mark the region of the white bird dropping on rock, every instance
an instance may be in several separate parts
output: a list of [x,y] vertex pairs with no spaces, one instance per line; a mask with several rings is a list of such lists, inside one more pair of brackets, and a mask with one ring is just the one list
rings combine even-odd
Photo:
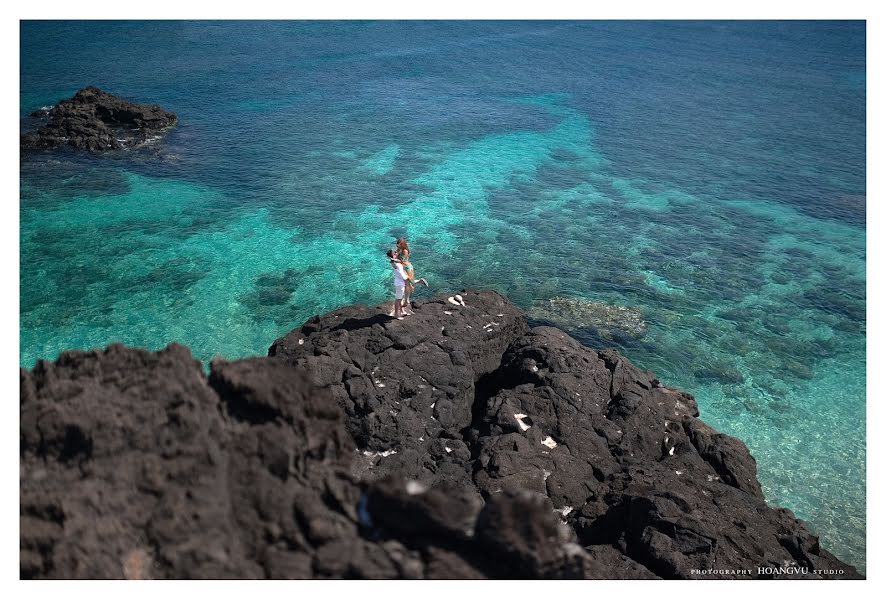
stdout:
[[456,301],[453,297],[449,297],[448,296],[447,301],[456,306],[458,306],[460,305],[458,301]]
[[519,427],[520,427],[521,431],[527,431],[531,426],[526,424],[521,420],[527,417],[527,415],[520,413],[514,415],[514,417],[518,423]]
[[672,447],[669,452],[669,455],[672,456],[673,456],[675,451],[675,447]]
[[556,448],[557,444],[550,436],[546,436],[540,443],[544,445],[551,449]]

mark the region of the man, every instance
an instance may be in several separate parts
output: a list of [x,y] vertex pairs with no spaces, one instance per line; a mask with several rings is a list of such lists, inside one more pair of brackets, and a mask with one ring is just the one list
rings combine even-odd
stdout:
[[387,254],[394,272],[394,284],[395,298],[392,313],[388,314],[399,320],[403,320],[403,301],[407,277],[405,271],[401,262],[396,258],[396,254],[394,250],[390,249]]

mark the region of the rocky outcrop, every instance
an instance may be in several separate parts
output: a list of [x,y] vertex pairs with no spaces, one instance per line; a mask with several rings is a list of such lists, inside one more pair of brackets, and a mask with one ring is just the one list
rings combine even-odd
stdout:
[[177,123],[177,115],[158,106],[132,103],[94,87],[87,87],[80,90],[71,98],[63,100],[53,107],[36,111],[30,116],[49,120],[41,127],[21,136],[21,152],[55,149],[66,146],[85,151],[98,152],[121,149],[142,143],[156,136]]
[[388,318],[382,309],[362,306],[344,307],[324,316],[311,318],[301,327],[273,343],[268,355],[310,372],[317,384],[326,389],[346,412],[349,429],[359,447],[373,456],[395,452],[397,457],[388,462],[425,460],[425,444],[445,438],[454,441],[449,453],[441,446],[427,467],[432,472],[446,471],[451,476],[467,480],[469,452],[461,433],[472,425],[478,389],[499,366],[502,354],[513,341],[529,330],[521,312],[505,298],[491,291],[472,295],[466,306],[450,303],[444,298],[418,303],[414,315],[401,322]]
[[114,346],[103,351],[68,352],[21,374],[21,577],[446,578],[683,578],[768,577],[837,578],[859,577],[853,568],[835,559],[790,511],[768,507],[756,479],[754,461],[740,440],[717,433],[700,421],[692,395],[666,386],[613,351],[592,351],[553,327],[528,328],[520,311],[495,292],[463,291],[463,305],[441,297],[417,303],[414,315],[398,322],[385,316],[386,307],[346,307],[312,319],[271,346],[268,357],[213,363],[208,378],[186,348],[174,345],[157,353]]

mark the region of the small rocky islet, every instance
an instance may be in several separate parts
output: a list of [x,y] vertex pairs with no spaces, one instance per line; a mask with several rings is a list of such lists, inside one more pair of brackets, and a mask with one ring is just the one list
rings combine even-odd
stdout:
[[165,110],[156,104],[137,104],[92,86],[78,90],[73,97],[62,100],[53,106],[39,109],[29,116],[44,122],[40,127],[21,136],[20,151],[23,155],[34,152],[66,148],[95,153],[124,149],[142,144],[166,132],[178,122],[176,114]]
[[741,440],[716,432],[702,421],[692,395],[669,387],[613,350],[590,350],[556,327],[530,327],[525,314],[497,292],[464,290],[458,303],[443,295],[416,302],[414,315],[400,322],[386,317],[386,307],[349,306],[313,318],[272,344],[266,357],[213,361],[208,377],[187,348],[174,344],[155,353],[114,344],[105,350],[69,351],[21,372],[20,423],[20,573],[23,578],[585,578],[593,579],[690,578],[860,578],[858,571],[831,555],[789,510],[767,506],[756,476],[756,463]]

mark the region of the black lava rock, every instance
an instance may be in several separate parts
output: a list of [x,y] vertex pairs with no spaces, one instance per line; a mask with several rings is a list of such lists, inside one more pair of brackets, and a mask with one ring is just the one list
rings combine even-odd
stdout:
[[55,363],[40,361],[32,371],[21,370],[20,573],[23,578],[729,578],[738,577],[859,578],[855,569],[832,556],[790,511],[767,506],[757,480],[755,462],[742,442],[704,425],[692,395],[666,386],[612,350],[594,351],[554,327],[529,328],[521,312],[496,292],[464,290],[461,303],[441,296],[417,304],[414,315],[400,321],[386,317],[387,307],[349,306],[315,318],[273,343],[268,357],[213,362],[208,378],[186,348],[174,345],[155,353],[114,345],[102,351],[64,352]]
[[158,106],[132,103],[94,87],[87,87],[80,90],[71,98],[63,100],[50,109],[36,111],[32,117],[49,119],[47,123],[35,131],[24,134],[21,138],[21,152],[55,149],[64,146],[91,152],[102,152],[121,149],[141,143],[177,124],[177,115]]

